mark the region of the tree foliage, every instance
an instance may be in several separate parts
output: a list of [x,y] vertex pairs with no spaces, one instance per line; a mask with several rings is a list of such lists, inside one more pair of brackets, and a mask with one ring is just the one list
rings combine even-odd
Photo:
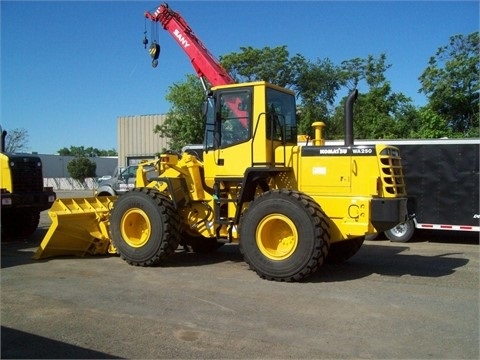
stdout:
[[166,116],[164,123],[156,126],[153,131],[163,137],[168,138],[170,149],[179,150],[185,145],[190,144],[198,144],[203,142],[203,132],[204,126],[202,118],[202,104],[205,99],[205,93],[201,84],[197,77],[193,75],[187,75],[184,83],[175,83],[169,87],[169,91],[166,98],[172,105]]
[[[410,98],[401,93],[393,93],[390,82],[386,79],[385,72],[392,66],[387,61],[386,54],[381,54],[378,58],[372,55],[364,59],[356,58],[344,61],[340,67],[340,77],[343,85],[347,87],[348,93],[354,89],[363,86],[366,90],[360,94],[354,108],[354,133],[356,138],[368,139],[397,138],[405,137],[406,133],[411,128],[408,124],[417,114]],[[330,127],[333,131],[328,132],[329,136],[333,138],[343,137],[344,107],[345,96],[333,114]]]
[[[292,89],[297,96],[297,124],[299,134],[312,134],[311,123],[321,120],[327,124],[325,136],[330,139],[344,138],[344,101],[352,89],[361,89],[359,97],[354,107],[354,134],[356,138],[371,139],[459,137],[479,137],[479,92],[478,78],[480,64],[478,32],[466,36],[460,35],[452,36],[448,45],[442,47],[431,57],[427,67],[419,79],[422,85],[420,91],[426,94],[429,101],[425,107],[415,108],[411,98],[400,92],[395,91],[388,80],[387,73],[392,65],[388,63],[386,54],[370,55],[346,60],[337,65],[327,58],[311,61],[299,54],[290,56],[286,46],[257,49],[249,46],[240,48],[240,52],[234,52],[220,57],[220,62],[236,82],[245,82],[262,80]],[[170,146],[176,150],[187,144],[203,142],[203,125],[201,107],[205,95],[200,82],[191,74],[185,82],[173,84],[166,98],[172,105],[164,124],[155,128],[155,132],[170,139]]]
[[234,52],[220,57],[220,61],[223,66],[236,82],[264,81],[284,87],[290,87],[294,85],[294,79],[296,72],[297,60],[303,58],[298,55],[290,59],[286,46],[281,46],[272,48],[268,47],[257,49],[249,46],[247,47],[240,47],[241,52],[238,53]]
[[455,136],[479,136],[479,97],[480,89],[479,85],[480,59],[479,31],[466,35],[457,35],[451,36],[448,44],[439,48],[434,56],[430,58],[427,67],[419,78],[421,85],[420,91],[428,97],[430,109],[442,118],[451,133]]
[[83,184],[86,178],[92,177],[96,177],[96,163],[92,161],[86,157],[81,156],[74,159],[67,164],[67,169],[73,179],[77,180]]
[[297,120],[298,124],[298,132],[301,134],[312,134],[311,124],[316,121],[325,121],[330,117],[330,113],[333,108],[338,91],[341,86],[341,80],[339,76],[339,68],[332,63],[329,59],[322,60],[318,59],[315,63],[309,61],[300,56],[295,59],[297,71],[295,79],[295,89],[301,104]]
[[90,157],[111,156],[117,156],[118,154],[116,150],[114,149],[107,150],[103,150],[91,147],[77,146],[70,146],[70,148],[65,148],[67,147],[62,148],[57,151],[58,154],[64,156]]
[[23,128],[16,128],[7,132],[7,135],[5,139],[5,151],[9,153],[24,152],[28,151],[28,141],[29,135],[27,130]]

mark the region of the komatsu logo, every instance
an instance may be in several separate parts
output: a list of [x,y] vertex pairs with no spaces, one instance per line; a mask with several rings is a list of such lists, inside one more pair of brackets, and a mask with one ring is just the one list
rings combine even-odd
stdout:
[[185,49],[186,48],[190,46],[190,44],[181,34],[178,29],[175,29],[173,33],[174,35],[182,45]]
[[319,152],[321,154],[327,154],[331,155],[340,154],[347,154],[348,150],[349,149],[343,148],[326,148],[324,149],[320,149]]

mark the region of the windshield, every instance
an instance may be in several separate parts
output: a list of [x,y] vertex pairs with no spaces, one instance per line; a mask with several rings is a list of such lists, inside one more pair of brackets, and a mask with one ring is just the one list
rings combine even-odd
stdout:
[[249,140],[251,136],[251,127],[252,123],[251,118],[252,103],[251,88],[243,89],[228,90],[223,92],[218,92],[214,102],[213,98],[208,98],[205,105],[206,126],[205,143],[206,149],[219,148],[223,148]]

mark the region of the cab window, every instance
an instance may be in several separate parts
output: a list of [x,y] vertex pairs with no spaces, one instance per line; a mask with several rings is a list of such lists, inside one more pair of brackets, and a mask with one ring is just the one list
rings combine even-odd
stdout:
[[243,90],[228,91],[220,94],[217,100],[217,125],[219,133],[219,137],[220,147],[226,147],[249,140],[251,136],[251,110],[252,108],[251,91],[243,89]]
[[291,94],[285,93],[272,88],[267,88],[267,138],[271,140],[276,140],[283,141],[286,143],[296,144],[297,142],[296,107],[295,102],[295,97]]

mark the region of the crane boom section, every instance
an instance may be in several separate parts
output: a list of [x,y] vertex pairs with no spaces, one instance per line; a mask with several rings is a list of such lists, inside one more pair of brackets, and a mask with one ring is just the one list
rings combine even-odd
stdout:
[[235,83],[227,72],[220,64],[218,60],[214,57],[197,37],[180,14],[170,9],[167,4],[161,4],[153,14],[149,12],[145,12],[145,17],[151,21],[160,23],[164,29],[168,31],[188,56],[199,78],[204,78],[208,80],[212,86],[226,85]]

